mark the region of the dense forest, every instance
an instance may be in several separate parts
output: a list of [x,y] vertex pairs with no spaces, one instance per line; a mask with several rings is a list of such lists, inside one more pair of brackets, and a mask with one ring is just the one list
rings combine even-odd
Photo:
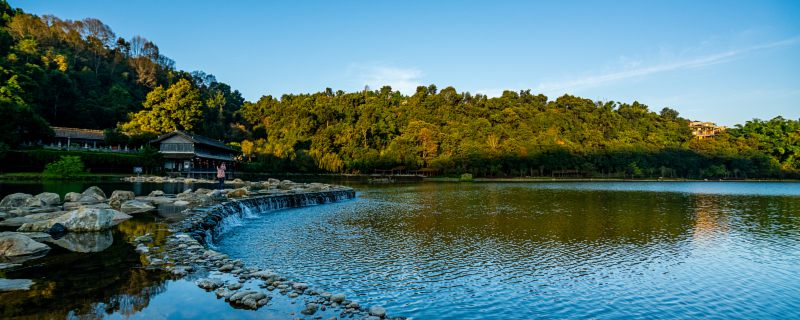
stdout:
[[[128,121],[132,113],[139,119],[152,118],[153,113],[167,113],[186,117],[176,126],[128,125],[128,133],[153,135],[177,129],[189,130],[217,138],[222,138],[229,134],[229,123],[235,122],[234,114],[241,106],[244,100],[239,92],[203,72],[187,72],[175,69],[173,61],[160,53],[157,45],[141,36],[134,36],[128,40],[116,36],[112,29],[99,20],[90,18],[77,21],[65,20],[49,15],[39,17],[10,7],[6,1],[0,1],[0,13],[2,20],[0,33],[0,111],[16,120],[0,125],[5,133],[12,132],[17,134],[4,134],[0,142],[12,146],[20,143],[23,136],[32,141],[51,135],[48,125],[97,129],[116,128],[118,124]],[[193,109],[182,113],[169,112],[170,108]]]
[[331,89],[311,94],[292,94],[279,97],[265,96],[255,102],[246,102],[238,91],[205,73],[176,70],[173,61],[161,54],[157,46],[143,37],[121,38],[98,19],[63,20],[53,16],[33,16],[0,1],[2,20],[0,31],[0,111],[7,118],[0,126],[0,150],[19,147],[20,143],[46,139],[54,126],[107,129],[106,138],[116,143],[143,143],[160,133],[182,130],[225,140],[242,149],[244,169],[261,172],[305,172],[372,173],[379,169],[413,170],[438,175],[469,173],[479,176],[609,177],[632,178],[659,177],[672,178],[774,178],[797,177],[800,170],[800,120],[777,118],[768,121],[752,120],[708,139],[694,139],[686,120],[670,107],[654,112],[641,103],[603,102],[567,95],[552,100],[538,93],[505,91],[499,98],[459,91],[451,87],[420,86],[413,95],[405,95],[389,87],[348,93]]
[[245,103],[240,113],[251,129],[252,138],[241,142],[244,156],[262,160],[263,169],[297,171],[321,169],[326,171],[372,173],[376,169],[403,168],[407,170],[416,169],[441,174],[472,173],[479,176],[520,176],[718,178],[776,177],[797,174],[800,164],[800,122],[778,118],[767,121],[754,120],[709,139],[694,139],[686,121],[676,111],[667,107],[657,113],[640,103],[602,102],[566,95],[553,100],[527,91],[516,92],[508,91],[495,98],[456,91],[452,86],[439,90],[434,85],[418,88],[415,94],[407,97],[389,87],[353,93],[326,91],[313,94],[284,95],[280,100],[267,96],[254,103]]

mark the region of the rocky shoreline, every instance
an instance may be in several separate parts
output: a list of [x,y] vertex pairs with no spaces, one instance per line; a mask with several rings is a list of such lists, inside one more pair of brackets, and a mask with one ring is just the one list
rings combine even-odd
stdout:
[[[244,218],[257,212],[325,203],[355,198],[355,192],[352,188],[318,183],[296,183],[286,180],[269,179],[261,182],[234,181],[240,188],[220,190],[199,189],[169,196],[157,190],[146,196],[135,197],[131,191],[116,191],[108,199],[97,186],[90,188],[82,193],[69,193],[61,204],[52,194],[29,195],[19,194],[10,195],[0,202],[0,226],[19,226],[17,232],[0,232],[0,262],[0,269],[17,266],[26,259],[37,259],[46,255],[50,238],[93,234],[133,215],[167,207],[179,212],[168,226],[170,234],[163,245],[157,246],[150,235],[137,236],[132,242],[136,249],[145,259],[145,268],[166,271],[176,279],[194,281],[197,286],[215,294],[218,299],[223,299],[235,307],[255,310],[269,304],[276,294],[292,300],[291,304],[299,303],[303,310],[290,316],[323,319],[319,314],[338,314],[330,319],[345,318],[377,320],[390,318],[381,306],[365,307],[341,294],[335,294],[312,288],[304,283],[290,280],[273,271],[247,266],[240,260],[231,258],[212,249],[214,238],[219,236],[227,220]],[[0,288],[7,286],[6,290],[26,290],[32,283],[23,279],[1,279]],[[29,206],[43,201],[50,203],[43,206]],[[163,177],[160,182],[179,182]],[[10,244],[11,251],[4,249],[3,243]],[[141,176],[123,179],[139,181]]]

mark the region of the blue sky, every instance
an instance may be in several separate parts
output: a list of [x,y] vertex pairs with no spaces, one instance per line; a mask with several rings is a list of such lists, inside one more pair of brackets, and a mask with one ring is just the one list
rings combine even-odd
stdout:
[[99,18],[126,40],[137,34],[154,41],[165,55],[175,60],[178,69],[202,70],[240,90],[249,101],[263,96],[322,91],[327,87],[348,91],[389,85],[408,94],[418,85],[454,86],[459,91],[497,95],[505,89],[518,90],[528,88],[552,98],[568,93],[598,100],[639,101],[656,110],[670,106],[686,117],[731,125],[755,118],[768,119],[778,115],[794,119],[800,119],[800,1],[403,1],[105,1],[73,0],[69,1],[14,0],[9,3],[34,14],[52,14],[66,19]]

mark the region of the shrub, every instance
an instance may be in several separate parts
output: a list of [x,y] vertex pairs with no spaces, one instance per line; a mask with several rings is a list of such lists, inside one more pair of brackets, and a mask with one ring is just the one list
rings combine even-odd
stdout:
[[465,173],[460,176],[459,181],[465,182],[469,182],[473,181],[473,175],[470,173]]
[[62,156],[60,160],[47,164],[43,173],[43,178],[54,179],[68,179],[84,172],[84,164],[79,156]]

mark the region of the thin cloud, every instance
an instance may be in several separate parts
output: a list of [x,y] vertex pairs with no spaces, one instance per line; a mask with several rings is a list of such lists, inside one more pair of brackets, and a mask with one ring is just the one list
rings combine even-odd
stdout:
[[391,66],[370,64],[371,65],[360,65],[356,64],[349,67],[348,74],[355,79],[356,85],[367,85],[373,89],[377,89],[383,86],[387,85],[391,86],[393,90],[398,90],[405,94],[413,94],[418,86],[422,85],[421,79],[424,75],[422,71],[416,68],[403,68]]
[[739,56],[755,51],[778,47],[789,46],[800,42],[800,37],[795,37],[784,40],[758,45],[745,48],[737,49],[688,60],[636,68],[607,74],[591,76],[573,80],[561,82],[547,82],[541,84],[534,90],[540,92],[550,92],[572,90],[579,88],[593,87],[630,78],[639,77],[665,72],[678,70],[698,68],[727,62]]

